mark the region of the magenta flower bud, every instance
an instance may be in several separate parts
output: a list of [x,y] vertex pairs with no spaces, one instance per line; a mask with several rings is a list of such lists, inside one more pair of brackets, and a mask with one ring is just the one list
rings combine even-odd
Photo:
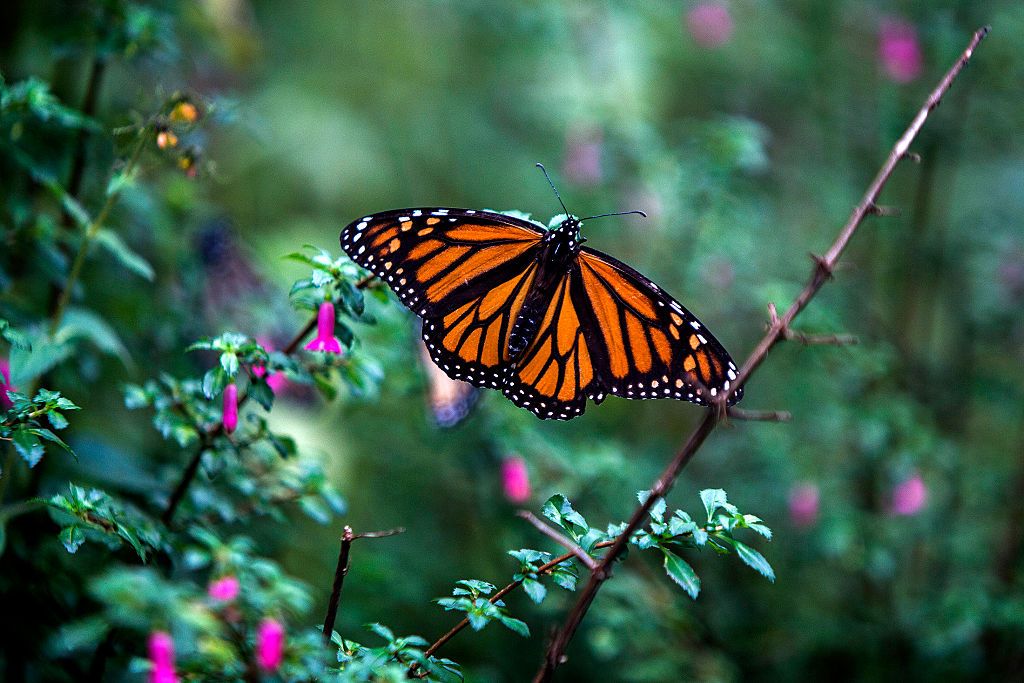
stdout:
[[711,48],[719,47],[728,41],[733,31],[733,21],[727,7],[719,2],[700,2],[686,14],[685,21],[689,32],[696,43],[702,47]]
[[879,58],[888,76],[897,83],[907,83],[919,77],[923,67],[923,57],[915,26],[900,19],[886,18],[881,21],[879,33]]
[[149,659],[152,667],[149,676],[149,683],[178,683],[178,678],[174,669],[174,652],[173,639],[169,633],[162,631],[151,632],[148,642]]
[[275,395],[280,393],[283,390],[287,383],[287,378],[285,374],[279,372],[277,373],[273,373],[267,377],[266,382]]
[[[254,365],[251,369],[253,376],[260,378],[264,378],[268,386],[275,395],[280,393],[287,383],[287,377],[282,373],[272,373],[268,375],[268,369],[263,365]],[[268,352],[273,350],[271,342],[262,336],[256,339]]]
[[222,423],[225,432],[229,434],[233,433],[237,427],[238,421],[238,392],[236,383],[231,383],[224,388],[223,397]]
[[335,324],[335,308],[331,302],[325,301],[320,305],[317,322],[317,336],[304,347],[308,350],[342,354],[341,342],[334,336]]
[[284,641],[285,633],[283,625],[274,618],[264,618],[258,628],[256,642],[256,653],[257,663],[261,669],[267,672],[276,671],[282,663],[284,654]]
[[7,391],[14,391],[14,387],[10,386],[10,368],[8,359],[4,358],[0,358],[0,410],[7,410],[11,408],[13,404],[7,395]]
[[788,499],[788,507],[792,523],[797,527],[809,527],[815,524],[818,516],[820,499],[818,486],[813,483],[802,483],[791,488]]
[[522,503],[528,500],[532,494],[525,460],[519,456],[511,456],[504,459],[501,467],[502,487],[505,498],[512,503]]
[[891,512],[896,515],[907,516],[915,515],[924,508],[927,498],[927,488],[919,473],[914,473],[913,475],[897,484],[893,490]]
[[236,576],[230,575],[226,575],[210,583],[208,587],[208,594],[212,599],[223,602],[228,602],[232,601],[238,596],[240,589],[240,583]]

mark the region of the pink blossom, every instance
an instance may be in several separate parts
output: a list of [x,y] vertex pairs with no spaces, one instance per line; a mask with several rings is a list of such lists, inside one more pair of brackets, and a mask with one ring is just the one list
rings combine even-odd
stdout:
[[211,582],[208,587],[208,595],[215,600],[225,602],[233,601],[239,595],[240,585],[238,578],[232,575],[226,575]]
[[13,404],[7,395],[7,391],[13,391],[14,387],[10,385],[10,370],[9,361],[5,358],[0,358],[0,410],[7,410],[11,408]]
[[727,7],[722,2],[701,2],[696,5],[686,14],[685,21],[688,29],[695,42],[702,47],[711,48],[719,47],[728,41],[732,34],[734,27],[733,21]]
[[522,503],[528,500],[532,494],[525,460],[519,456],[511,456],[503,459],[501,471],[503,492],[506,499],[513,503]]
[[925,506],[927,499],[927,488],[919,473],[915,473],[910,477],[906,478],[893,488],[891,512],[896,515],[908,516],[917,514]]
[[236,430],[238,422],[238,400],[237,385],[233,382],[224,388],[223,397],[222,423],[225,432],[231,434]]
[[820,500],[819,489],[815,483],[802,483],[794,486],[790,489],[788,500],[788,507],[791,520],[795,527],[810,527],[816,523],[819,511]]
[[567,138],[563,164],[564,173],[568,180],[578,185],[596,185],[602,180],[603,172],[601,161],[603,144],[601,130],[590,130],[573,133]]
[[162,631],[151,632],[148,642],[149,659],[152,667],[149,676],[149,683],[177,683],[178,679],[174,667],[174,652],[173,639],[169,633]]
[[256,643],[256,656],[259,667],[263,670],[269,672],[276,671],[282,663],[284,654],[284,641],[285,633],[283,625],[274,618],[265,618],[258,627]]
[[[274,394],[278,394],[284,388],[287,383],[287,378],[284,373],[277,372],[266,376],[268,371],[265,365],[253,365],[251,369],[253,376],[260,378],[266,377],[266,383]],[[257,340],[268,352],[273,350],[272,344],[266,338],[258,338]]]
[[923,57],[915,26],[902,20],[893,18],[884,18],[881,22],[879,32],[879,58],[888,76],[897,83],[907,83],[919,77],[923,67]]
[[325,301],[320,305],[317,322],[317,336],[304,347],[308,350],[342,354],[340,342],[334,334],[335,326],[335,308],[331,302]]

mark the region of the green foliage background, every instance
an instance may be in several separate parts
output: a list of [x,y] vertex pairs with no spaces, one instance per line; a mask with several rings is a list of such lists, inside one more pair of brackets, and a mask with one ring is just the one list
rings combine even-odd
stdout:
[[[782,345],[747,386],[744,407],[789,410],[789,424],[739,422],[716,432],[682,477],[668,504],[693,511],[698,489],[720,488],[775,529],[775,542],[759,547],[775,568],[775,584],[710,552],[687,555],[704,583],[695,603],[665,577],[656,558],[635,552],[603,589],[571,650],[560,680],[676,681],[815,680],[837,672],[840,680],[1004,679],[1022,673],[1024,508],[1024,192],[1023,6],[1014,0],[884,2],[730,2],[735,31],[721,47],[701,47],[686,30],[690,2],[206,2],[138,6],[112,2],[12,2],[0,7],[0,70],[7,87],[37,77],[68,107],[80,109],[92,68],[102,63],[92,124],[9,134],[0,150],[2,221],[0,312],[15,328],[44,317],[48,298],[68,270],[54,199],[11,156],[18,147],[67,184],[80,139],[85,157],[79,200],[100,206],[113,161],[124,156],[109,132],[150,114],[177,91],[204,103],[204,120],[175,150],[149,150],[140,176],[111,214],[109,226],[154,269],[152,282],[95,250],[74,297],[102,316],[118,344],[87,322],[92,340],[47,374],[47,384],[82,407],[63,436],[79,459],[52,452],[31,472],[21,464],[5,501],[67,492],[67,480],[112,491],[144,508],[172,488],[189,458],[150,428],[147,414],[124,408],[122,387],[169,373],[201,376],[211,358],[182,352],[192,341],[231,329],[285,344],[309,317],[288,307],[288,288],[309,269],[282,258],[307,243],[338,253],[337,233],[352,218],[393,207],[432,205],[523,210],[544,221],[559,209],[533,162],[547,162],[571,211],[579,215],[643,208],[651,218],[608,218],[585,225],[591,245],[624,260],[666,287],[702,319],[740,362],[762,335],[767,303],[788,304],[811,271],[806,252],[826,249],[894,141],[977,26],[994,29],[914,146],[922,163],[900,165],[882,200],[900,215],[868,219],[840,270],[799,322],[803,331],[857,335],[855,347]],[[428,419],[412,319],[398,305],[369,301],[377,326],[353,324],[359,353],[383,370],[383,381],[348,386],[327,402],[301,387],[278,401],[268,420],[319,462],[346,503],[346,513],[320,525],[293,509],[280,524],[230,520],[223,535],[245,530],[259,552],[307,585],[314,605],[297,623],[313,627],[325,610],[342,524],[364,531],[405,526],[402,536],[356,543],[336,630],[357,639],[368,621],[435,639],[454,622],[431,601],[465,576],[504,584],[516,569],[508,548],[556,548],[520,519],[501,494],[500,460],[518,453],[528,462],[535,510],[553,493],[565,493],[596,527],[622,520],[702,414],[688,403],[610,400],[570,423],[541,422],[488,391],[469,421],[441,432]],[[97,612],[82,586],[114,552],[97,545],[67,556],[54,524],[39,513],[12,521],[0,564],[3,610],[0,668],[12,680],[69,676],[89,665],[43,647],[62,624]],[[443,650],[475,681],[522,680],[530,675],[573,596],[555,591],[538,607],[519,594],[506,601],[534,634],[528,640],[496,627],[462,634]],[[921,76],[901,85],[887,78],[877,59],[879,22],[895,14],[915,24],[925,56]],[[803,481],[819,486],[822,507],[813,527],[796,526],[786,510],[789,491]],[[915,472],[927,483],[927,507],[912,517],[891,514],[892,488]],[[573,170],[588,144],[599,155],[595,176]],[[198,155],[195,178],[175,167],[184,148]],[[143,655],[142,640],[115,653]]]

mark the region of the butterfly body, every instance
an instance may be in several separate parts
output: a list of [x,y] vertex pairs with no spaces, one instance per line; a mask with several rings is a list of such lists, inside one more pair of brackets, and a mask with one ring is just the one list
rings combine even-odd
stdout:
[[[433,361],[450,377],[502,391],[509,399],[544,419],[570,419],[583,412],[588,398],[600,404],[609,394],[629,398],[675,398],[705,405],[730,388],[738,372],[727,352],[690,312],[646,277],[610,256],[583,246],[580,220],[570,215],[553,231],[513,216],[485,211],[450,208],[415,208],[381,212],[351,223],[341,233],[341,245],[354,260],[387,282],[405,304],[423,319],[423,339]],[[742,389],[731,395],[729,404],[740,400]]]

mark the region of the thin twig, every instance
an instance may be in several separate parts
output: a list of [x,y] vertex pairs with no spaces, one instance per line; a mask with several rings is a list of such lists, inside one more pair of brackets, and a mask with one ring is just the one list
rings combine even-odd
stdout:
[[[722,406],[742,387],[766,358],[769,352],[784,336],[784,332],[829,278],[853,235],[870,211],[900,160],[904,158],[928,116],[949,89],[953,81],[970,59],[975,49],[988,32],[988,26],[975,32],[967,47],[929,96],[903,135],[898,139],[888,157],[827,253],[816,260],[809,282],[781,318],[775,321],[744,364],[730,390],[717,397]],[[716,410],[708,410],[705,417],[651,488],[651,495],[634,512],[623,532],[602,559],[600,565],[606,572],[593,572],[561,628],[550,643],[541,666],[534,679],[535,683],[548,682],[557,666],[564,662],[566,649],[607,575],[607,570],[622,554],[630,537],[641,525],[656,500],[668,492],[680,472],[695,454],[717,423]]]
[[355,539],[366,538],[381,538],[403,533],[406,529],[400,528],[377,532],[367,532],[355,534],[350,526],[346,525],[343,530],[340,546],[338,561],[336,566],[332,590],[322,630],[322,637],[324,645],[328,645],[331,641],[337,614],[343,582],[349,570],[349,556],[352,543]]
[[516,514],[530,523],[542,533],[567,549],[578,559],[592,572],[598,569],[598,563],[587,553],[579,546],[546,524],[529,511],[525,510],[520,510]]
[[[59,296],[50,322],[49,331],[51,338],[59,328],[66,308],[70,300],[75,285],[79,277],[87,254],[92,242],[103,226],[121,193],[120,189],[109,193],[100,211],[90,224],[82,238],[67,278]],[[130,173],[138,161],[145,146],[150,126],[146,125],[141,128],[138,133],[138,139],[125,166],[124,174]]]
[[161,521],[169,527],[177,508],[196,475],[203,455],[209,447],[211,439],[204,434],[195,454],[184,471],[181,478],[170,496],[167,506],[161,516]]

